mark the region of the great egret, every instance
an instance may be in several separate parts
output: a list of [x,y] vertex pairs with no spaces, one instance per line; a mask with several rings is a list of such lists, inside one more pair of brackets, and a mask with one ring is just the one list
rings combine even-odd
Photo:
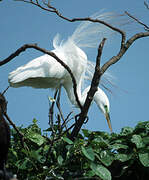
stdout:
[[[82,85],[84,80],[89,78],[92,73],[93,63],[89,61],[86,54],[81,48],[84,47],[95,47],[101,38],[105,37],[106,33],[110,34],[109,33],[110,30],[105,26],[100,24],[88,22],[82,22],[70,37],[65,41],[60,41],[58,34],[53,41],[54,50],[52,50],[71,70],[76,80],[77,84],[77,91],[80,102],[83,105],[85,101],[89,87],[88,87],[81,93]],[[77,107],[77,103],[74,94],[72,81],[70,76],[66,69],[60,64],[52,57],[46,54],[31,61],[25,65],[18,68],[9,74],[9,80],[10,86],[15,88],[23,86],[30,86],[34,88],[52,88],[57,89],[62,85],[65,89],[67,93],[69,99],[71,103]],[[98,88],[97,92],[95,94],[93,99],[101,111],[105,116],[107,120],[109,128],[112,131],[111,123],[110,122],[109,111],[110,107],[108,98],[102,89]],[[97,14],[91,17],[98,18],[102,20],[108,21],[112,19],[112,13],[105,13],[101,14]]]

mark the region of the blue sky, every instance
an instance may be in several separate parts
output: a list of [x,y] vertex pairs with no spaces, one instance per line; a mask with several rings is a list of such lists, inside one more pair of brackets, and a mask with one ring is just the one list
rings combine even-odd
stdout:
[[[149,89],[149,83],[148,81],[149,73],[148,69],[149,65],[148,57],[149,49],[149,37],[147,37],[136,41],[133,45],[116,65],[111,66],[110,71],[114,77],[114,83],[118,86],[112,89],[112,94],[105,91],[110,100],[111,107],[110,112],[113,129],[115,132],[119,132],[123,126],[128,126],[133,127],[140,121],[149,121],[148,110],[148,103],[149,97],[148,93]],[[71,35],[79,23],[72,23],[62,20],[54,14],[44,11],[31,5],[20,2],[10,1],[2,1],[0,4],[0,55],[1,59],[5,58],[25,43],[37,43],[39,46],[50,50],[53,49],[52,44],[53,37],[59,32],[63,38],[66,38]],[[11,87],[6,94],[6,97],[8,101],[8,114],[17,125],[29,125],[32,121],[33,117],[37,119],[39,124],[42,129],[46,129],[48,126],[48,96],[52,96],[53,92],[46,90],[39,90],[27,87],[16,89]],[[60,0],[62,1],[53,0],[52,3],[64,16],[71,17],[86,17],[103,9],[107,12],[123,13],[126,10],[147,24],[148,23],[149,11],[146,10],[143,4],[143,0],[127,0],[123,1],[115,0],[111,1],[107,0],[96,0],[92,1],[86,0]],[[2,92],[8,85],[8,73],[20,66],[43,54],[31,49],[26,51],[6,65],[0,67],[0,91]],[[82,127],[92,130],[109,131],[106,121],[104,117],[95,105],[90,108],[89,115],[89,122]],[[109,44],[104,49],[102,58],[102,62],[104,62],[117,53],[119,44],[119,39],[112,38]],[[63,110],[66,114],[70,112],[72,108],[64,92],[62,98],[62,104]],[[143,29],[140,25],[132,24],[129,28],[128,35],[129,37],[136,32],[143,31]],[[88,57],[94,61],[97,53],[96,48],[94,50],[87,52]]]

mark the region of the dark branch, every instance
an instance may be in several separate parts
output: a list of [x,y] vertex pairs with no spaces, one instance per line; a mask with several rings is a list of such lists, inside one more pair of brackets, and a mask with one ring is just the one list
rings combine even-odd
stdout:
[[[4,115],[12,127],[14,128],[21,138],[21,141],[24,137],[24,136],[19,130],[16,126],[11,120],[7,114],[8,113],[4,112]],[[24,144],[23,142],[22,144]]]
[[120,50],[116,56],[114,56],[101,67],[101,74],[102,76],[104,72],[112,65],[118,62],[128,49],[136,40],[141,38],[149,36],[149,32],[141,32],[143,33],[138,33],[133,36],[128,40],[127,41],[124,45]]
[[145,30],[149,31],[149,26],[148,26],[139,20],[135,17],[131,15],[131,14],[126,11],[125,12],[128,16],[134,20],[139,24],[143,25],[145,29]]
[[56,8],[51,5],[50,1],[49,0],[47,4],[46,1],[46,0],[41,1],[43,2],[43,4],[47,7],[42,6],[39,2],[40,1],[36,0],[36,2],[35,2],[31,0],[16,0],[14,1],[19,1],[27,3],[29,3],[38,7],[46,11],[54,13],[61,18],[67,21],[71,22],[84,21],[88,21],[96,23],[98,23],[102,24],[106,26],[114,31],[115,31],[121,34],[122,39],[121,41],[121,45],[122,47],[125,42],[126,37],[125,32],[120,29],[113,26],[107,23],[106,22],[99,19],[93,19],[89,17],[83,18],[73,18],[71,19],[62,15]]
[[97,87],[98,87],[101,75],[100,70],[100,61],[102,53],[102,52],[104,45],[106,39],[104,38],[100,44],[98,49],[98,53],[96,61],[95,71],[93,77],[91,84],[91,86],[86,99],[85,102],[85,103],[81,112],[79,116],[79,118],[76,122],[71,134],[70,138],[73,140],[76,138],[83,124],[84,123],[87,116],[88,111],[94,96],[95,92],[97,91]]
[[27,49],[32,48],[37,50],[43,53],[47,54],[51,56],[55,59],[67,70],[71,77],[73,84],[73,88],[75,97],[78,105],[81,110],[82,108],[82,107],[78,97],[77,90],[77,84],[74,76],[71,70],[62,60],[57,57],[55,53],[52,52],[45,49],[41,48],[38,46],[36,45],[38,44],[26,44],[24,45],[18,49],[8,57],[5,59],[1,61],[0,62],[0,66],[1,66],[9,62],[21,53],[25,51]]
[[145,0],[144,3],[145,7],[149,10],[149,5]]

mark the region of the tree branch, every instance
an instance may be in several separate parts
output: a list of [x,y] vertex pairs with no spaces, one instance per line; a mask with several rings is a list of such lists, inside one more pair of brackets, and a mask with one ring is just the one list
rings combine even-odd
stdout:
[[100,70],[100,61],[104,44],[106,40],[105,37],[100,44],[98,50],[98,54],[96,59],[96,63],[95,70],[91,84],[91,86],[86,99],[85,102],[85,103],[79,116],[79,118],[76,122],[74,127],[70,136],[70,137],[73,141],[77,136],[83,124],[84,123],[87,116],[88,111],[94,96],[95,92],[97,91],[97,87],[98,87],[101,75]]
[[145,7],[149,10],[149,5],[145,0],[144,3]]
[[126,11],[125,10],[125,14],[126,14],[131,18],[137,22],[139,24],[143,25],[145,30],[149,31],[149,26],[148,26],[139,20],[135,17],[131,15],[131,14]]
[[149,36],[149,32],[140,32],[142,33],[138,33],[133,36],[128,40],[127,41],[124,45],[124,46],[121,47],[120,50],[116,56],[114,56],[101,67],[101,75],[103,75],[106,70],[112,65],[118,62],[128,49],[136,40],[141,38]]
[[42,9],[46,11],[54,13],[61,18],[69,22],[85,21],[89,21],[91,22],[98,23],[102,24],[106,26],[114,31],[115,31],[121,34],[122,39],[121,41],[121,45],[122,47],[125,42],[126,37],[125,32],[120,29],[113,26],[107,23],[106,22],[99,19],[93,19],[89,17],[83,18],[73,18],[71,19],[62,15],[56,8],[51,5],[50,1],[49,0],[47,4],[46,1],[47,0],[42,0],[43,4],[47,7],[44,7],[44,6],[40,4],[38,0],[35,1],[37,2],[35,2],[31,0],[16,0],[14,1],[19,1],[27,3],[29,3]]
[[59,56],[56,56],[56,54],[52,52],[45,49],[41,48],[38,46],[36,45],[38,44],[26,44],[24,45],[18,49],[8,57],[5,59],[1,61],[0,62],[0,66],[1,66],[9,62],[21,53],[25,51],[27,49],[32,48],[37,50],[41,52],[49,55],[53,57],[58,62],[67,70],[71,77],[73,84],[73,88],[75,97],[78,105],[81,110],[82,108],[82,107],[78,97],[77,90],[77,84],[74,76],[71,70],[62,60],[57,57]]

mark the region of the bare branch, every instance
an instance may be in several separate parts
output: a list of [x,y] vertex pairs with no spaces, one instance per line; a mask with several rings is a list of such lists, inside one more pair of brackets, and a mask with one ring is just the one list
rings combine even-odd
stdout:
[[41,5],[41,3],[40,5],[38,1],[34,2],[30,0],[15,0],[17,1],[21,1],[27,3],[29,3],[38,7],[46,11],[54,13],[61,18],[67,21],[71,22],[84,21],[88,21],[96,23],[98,23],[102,24],[106,26],[114,31],[115,31],[121,34],[122,39],[121,41],[121,45],[122,47],[125,42],[126,38],[125,32],[120,29],[113,26],[107,23],[106,22],[99,19],[93,19],[89,17],[83,18],[73,18],[71,19],[62,15],[56,8],[51,5],[49,1],[48,2],[47,4],[46,1],[47,0],[43,0],[43,3],[46,7],[47,5],[47,8]]
[[69,118],[73,112],[71,111],[67,116],[63,122],[62,124],[62,128],[66,126],[65,125],[71,120],[75,118],[73,117],[69,119]]
[[21,141],[24,147],[24,139],[23,141],[24,137],[24,136],[19,130],[16,126],[11,120],[7,114],[8,113],[4,112],[4,115],[10,124],[16,131],[19,135],[21,139]]
[[0,94],[4,95],[6,93],[10,86],[9,86]]
[[149,5],[145,0],[144,3],[145,7],[149,10]]
[[46,11],[52,12],[57,14],[56,10],[57,11],[54,7],[51,6],[50,8],[50,5],[47,5],[45,1],[43,1],[43,4],[49,6],[47,7],[49,8],[46,8],[40,5],[38,1],[39,0],[35,0],[37,1],[35,2],[31,0],[14,0],[17,1],[28,3],[36,6]]
[[58,62],[67,70],[71,77],[73,84],[73,88],[75,97],[78,105],[81,110],[82,108],[82,106],[79,100],[77,92],[77,84],[74,76],[71,70],[62,60],[57,57],[59,56],[56,56],[56,54],[52,52],[45,49],[41,48],[38,46],[36,45],[38,44],[26,44],[24,45],[18,49],[8,57],[5,59],[1,61],[0,62],[0,66],[1,66],[7,63],[13,59],[21,53],[25,51],[27,49],[32,48],[37,50],[41,52],[49,55],[53,57]]
[[105,37],[100,44],[98,50],[98,54],[96,59],[96,63],[95,70],[91,84],[91,86],[86,99],[85,102],[85,103],[81,112],[79,116],[79,118],[76,122],[74,127],[70,136],[70,137],[73,141],[77,136],[83,124],[84,123],[87,116],[88,111],[90,106],[95,93],[97,91],[97,87],[98,87],[101,75],[100,70],[100,61],[104,44],[106,40]]
[[0,92],[0,101],[1,99],[0,104],[0,123],[4,123],[6,125],[7,125],[7,130],[8,132],[10,131],[9,126],[6,121],[4,117],[6,117],[6,118],[10,124],[11,126],[12,124],[12,126],[16,131],[20,137],[20,140],[23,147],[24,147],[24,136],[19,130],[16,126],[11,120],[7,114],[7,102],[4,96],[4,93],[7,91],[8,87],[2,95]]
[[114,56],[101,67],[101,74],[102,76],[104,72],[112,65],[118,62],[128,49],[136,40],[141,38],[149,36],[149,32],[140,32],[142,33],[138,33],[133,36],[128,40],[127,41],[124,45],[120,50],[116,56]]
[[131,15],[131,14],[126,11],[125,10],[125,14],[127,14],[127,15],[138,23],[142,25],[143,25],[145,30],[149,31],[149,26],[147,26],[147,25],[143,23],[135,17]]

